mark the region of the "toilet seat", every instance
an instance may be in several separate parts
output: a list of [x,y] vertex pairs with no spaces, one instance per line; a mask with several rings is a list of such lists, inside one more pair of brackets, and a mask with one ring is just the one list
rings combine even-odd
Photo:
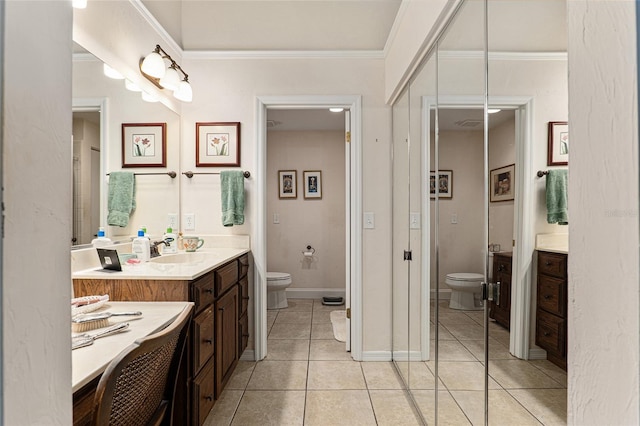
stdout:
[[472,282],[480,281],[484,280],[484,275],[476,273],[451,273],[446,275],[446,279],[451,280],[457,281]]
[[280,272],[266,272],[267,282],[267,309],[278,309],[287,308],[288,304],[285,290],[292,284],[291,274]]
[[289,273],[275,272],[267,272],[266,277],[267,275],[267,281],[282,281],[291,280],[291,276]]

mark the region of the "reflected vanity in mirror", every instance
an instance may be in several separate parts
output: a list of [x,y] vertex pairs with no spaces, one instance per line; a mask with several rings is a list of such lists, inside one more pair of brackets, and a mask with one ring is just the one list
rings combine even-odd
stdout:
[[[105,76],[103,61],[74,42],[73,69],[73,228],[72,246],[91,244],[100,226],[104,227],[107,236],[114,240],[128,240],[143,225],[151,235],[162,235],[168,225],[168,214],[179,214],[179,180],[166,175],[170,171],[179,171],[180,135],[180,116],[161,103],[144,101],[139,91],[132,91],[129,83],[125,88],[125,79],[116,79]],[[166,163],[164,167],[144,168],[127,167],[127,171],[136,172],[135,193],[136,207],[130,217],[128,225],[124,227],[107,226],[108,202],[108,176],[110,172],[123,170],[122,157],[122,127],[123,123],[166,123]],[[145,174],[150,172],[159,172],[153,175]]]

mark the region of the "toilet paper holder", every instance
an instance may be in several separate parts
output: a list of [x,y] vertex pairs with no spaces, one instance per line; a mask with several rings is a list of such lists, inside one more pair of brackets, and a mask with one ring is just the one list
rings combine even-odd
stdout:
[[306,257],[313,257],[314,254],[316,250],[311,245],[307,245],[306,250],[307,251],[302,251],[302,254]]

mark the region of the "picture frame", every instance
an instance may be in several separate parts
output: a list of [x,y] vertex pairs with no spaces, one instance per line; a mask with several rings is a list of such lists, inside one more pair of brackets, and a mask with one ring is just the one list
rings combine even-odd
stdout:
[[514,200],[515,186],[515,164],[510,165],[491,170],[490,173],[489,184],[490,202],[497,202]]
[[166,123],[122,123],[122,168],[141,167],[166,167]]
[[569,140],[568,123],[563,121],[548,122],[548,154],[547,165],[551,166],[568,165],[569,149]]
[[322,180],[321,171],[303,171],[304,185],[304,199],[322,199]]
[[[452,170],[439,170],[438,172],[439,176],[438,180],[438,189],[439,187],[438,196],[440,198],[452,198],[453,173]],[[436,194],[436,172],[432,171],[430,173],[429,187],[430,197],[435,200]]]
[[196,167],[239,167],[241,163],[240,155],[241,151],[241,145],[240,122],[196,122]]
[[279,198],[282,199],[293,199],[297,198],[297,170],[278,170],[278,176]]

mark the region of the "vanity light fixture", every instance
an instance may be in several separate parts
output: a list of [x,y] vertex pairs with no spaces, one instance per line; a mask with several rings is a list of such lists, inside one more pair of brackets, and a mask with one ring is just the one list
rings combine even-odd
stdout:
[[124,79],[125,77],[118,71],[108,65],[108,64],[104,63],[103,66],[103,71],[104,75],[110,78],[115,79]]
[[142,90],[137,84],[128,79],[126,79],[125,82],[125,86],[127,90],[135,92],[141,92]]
[[[175,98],[181,101],[188,102],[192,101],[193,94],[191,86],[188,80],[188,76],[180,66],[158,44],[153,51],[140,61],[140,70],[143,76],[144,76],[160,89],[167,89],[172,91]],[[165,62],[166,58],[170,63],[168,67]]]
[[155,96],[144,91],[142,91],[141,96],[143,100],[143,101],[152,103],[157,102],[159,102],[159,99]]
[[72,4],[73,8],[82,9],[86,8],[87,6],[87,0],[72,0]]
[[333,107],[328,109],[332,112],[343,112],[344,110],[344,108],[338,107]]

